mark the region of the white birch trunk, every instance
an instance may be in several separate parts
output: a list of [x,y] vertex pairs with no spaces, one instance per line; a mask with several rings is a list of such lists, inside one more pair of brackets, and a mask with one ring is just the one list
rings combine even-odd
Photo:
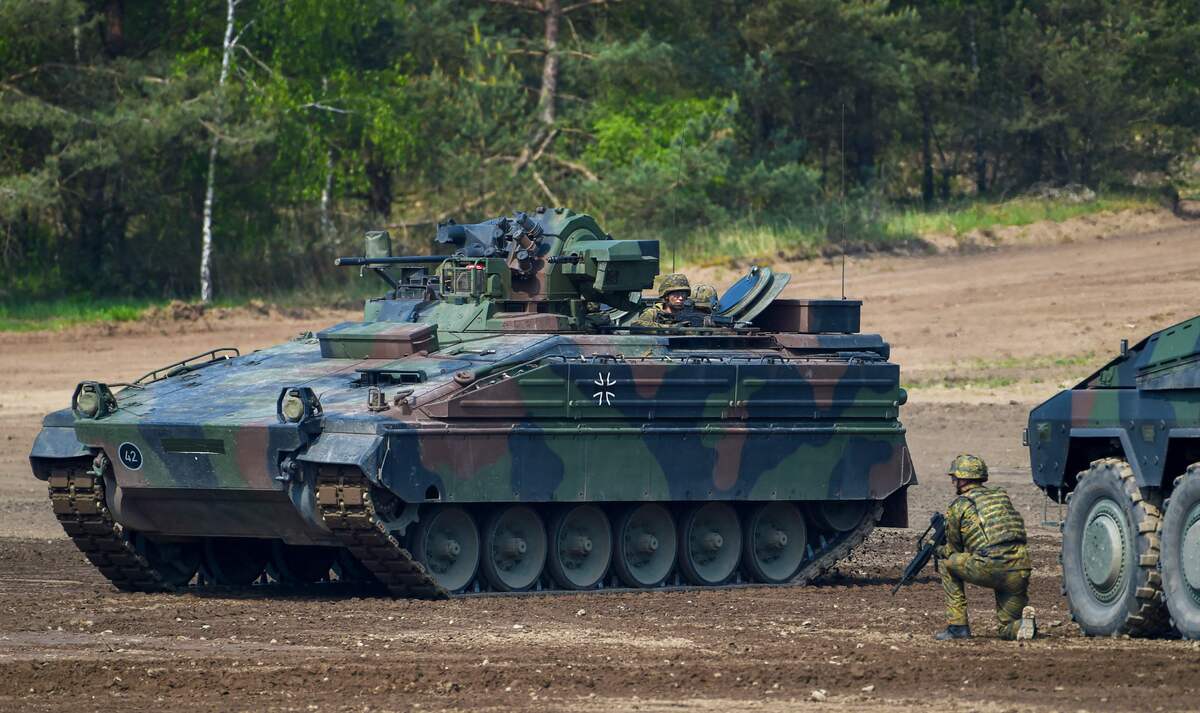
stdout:
[[[212,238],[212,216],[214,201],[215,170],[218,153],[219,135],[214,134],[210,148],[203,215],[201,264],[200,268],[201,298],[202,303],[209,303],[212,299],[211,268]],[[222,63],[218,84],[218,103],[222,101],[220,95],[227,78],[233,47],[233,35],[235,8],[238,0],[227,0],[227,20],[224,37]]]
[[320,198],[320,227],[324,241],[331,242],[334,234],[334,229],[331,217],[331,196],[333,176],[333,150],[327,150],[325,179]]
[[559,31],[559,24],[562,12],[559,0],[544,0],[544,30],[545,54],[539,98],[540,120],[547,128],[554,124],[556,116],[555,106],[558,76],[558,57],[557,46]]

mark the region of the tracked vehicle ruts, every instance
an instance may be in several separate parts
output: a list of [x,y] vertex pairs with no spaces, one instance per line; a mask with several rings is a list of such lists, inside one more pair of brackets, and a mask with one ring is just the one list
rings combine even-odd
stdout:
[[48,482],[54,512],[73,541],[119,589],[164,590],[199,584],[301,583],[335,579],[365,582],[398,596],[439,597],[462,592],[803,582],[823,572],[855,548],[875,525],[906,526],[906,489],[916,481],[898,412],[906,398],[882,338],[858,333],[859,302],[778,299],[789,277],[757,268],[727,291],[709,314],[665,329],[628,327],[659,270],[657,241],[612,240],[590,217],[560,208],[475,223],[440,225],[436,239],[451,255],[393,257],[386,233],[368,234],[366,256],[339,260],[384,278],[387,295],[367,302],[364,318],[249,355],[220,349],[148,374],[119,390],[91,380],[77,385],[70,408],[48,416],[29,456],[36,476]]
[[1131,347],[1123,341],[1120,355],[1073,388],[1061,392],[1031,411],[1026,435],[1035,483],[1054,501],[1066,504],[1061,557],[1063,586],[1073,618],[1088,635],[1168,635],[1173,628],[1186,638],[1200,638],[1200,316],[1154,333]]

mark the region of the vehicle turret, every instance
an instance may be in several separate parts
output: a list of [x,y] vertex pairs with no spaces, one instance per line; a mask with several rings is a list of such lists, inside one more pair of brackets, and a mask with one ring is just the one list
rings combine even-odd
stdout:
[[532,214],[522,212],[476,224],[445,223],[437,227],[436,243],[454,250],[446,255],[392,257],[388,233],[369,232],[365,257],[339,258],[337,265],[369,267],[392,287],[392,294],[367,306],[367,320],[388,319],[391,312],[381,312],[387,300],[408,299],[481,309],[475,320],[493,321],[489,329],[529,326],[555,331],[588,330],[611,322],[612,315],[600,311],[638,309],[640,291],[650,287],[659,271],[659,245],[657,240],[616,240],[604,232],[592,217],[563,209],[539,209]]

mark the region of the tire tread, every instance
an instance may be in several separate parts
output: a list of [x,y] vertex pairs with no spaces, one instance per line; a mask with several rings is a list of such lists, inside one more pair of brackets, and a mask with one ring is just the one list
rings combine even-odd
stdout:
[[[1141,637],[1158,636],[1168,631],[1171,626],[1164,599],[1159,571],[1162,513],[1156,493],[1144,491],[1138,486],[1131,466],[1124,460],[1117,458],[1103,458],[1092,462],[1089,468],[1079,473],[1077,483],[1082,484],[1085,478],[1095,472],[1109,467],[1117,475],[1126,498],[1138,547],[1133,589],[1136,606],[1125,615],[1114,634]],[[1064,584],[1068,574],[1064,565],[1060,564]],[[1065,583],[1063,589],[1075,618]]]

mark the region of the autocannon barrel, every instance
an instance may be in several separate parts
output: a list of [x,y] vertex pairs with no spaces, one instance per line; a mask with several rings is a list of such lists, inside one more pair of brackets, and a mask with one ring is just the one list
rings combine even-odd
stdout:
[[335,266],[362,266],[385,265],[423,264],[442,263],[448,256],[430,255],[432,256],[395,256],[367,257],[340,257],[335,259]]

